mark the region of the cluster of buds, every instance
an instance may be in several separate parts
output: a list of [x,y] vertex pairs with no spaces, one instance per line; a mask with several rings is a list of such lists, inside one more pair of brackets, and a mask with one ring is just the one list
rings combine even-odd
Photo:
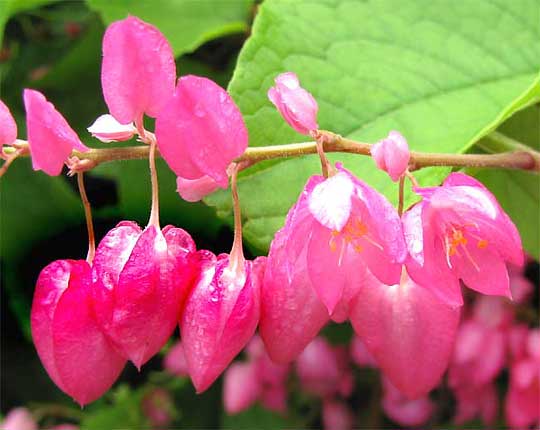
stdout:
[[[450,361],[463,303],[460,282],[485,295],[511,297],[507,263],[522,265],[523,253],[518,230],[493,196],[481,183],[462,173],[451,173],[441,186],[412,188],[421,200],[401,215],[389,201],[339,163],[331,166],[324,155],[324,135],[318,129],[316,100],[301,86],[296,75],[290,72],[279,75],[267,95],[293,129],[316,138],[324,174],[311,176],[290,212],[283,228],[276,233],[267,256],[249,262],[243,258],[238,200],[235,196],[235,240],[231,253],[218,255],[198,249],[188,233],[174,226],[160,227],[155,186],[150,222],[143,230],[133,222],[122,221],[102,239],[95,253],[86,260],[63,260],[50,263],[39,275],[31,315],[33,339],[42,362],[56,384],[83,405],[96,399],[112,385],[129,359],[138,369],[161,349],[179,324],[186,370],[199,393],[207,389],[247,344],[258,328],[268,358],[282,366],[309,352],[308,348],[327,321],[343,322],[348,320],[389,382],[389,405],[401,399],[390,393],[393,387],[409,399],[421,399],[439,382]],[[151,171],[155,146],[176,175],[179,194],[188,201],[196,201],[219,188],[227,188],[231,176],[234,198],[238,165],[234,162],[248,147],[248,134],[241,113],[227,92],[206,78],[186,76],[177,80],[171,45],[157,29],[133,16],[112,24],[106,31],[103,43],[102,88],[110,113],[99,118],[88,130],[103,142],[127,140],[137,135],[140,141],[150,145]],[[72,151],[89,151],[63,117],[38,91],[25,90],[28,138],[34,168],[56,176],[67,162],[76,171],[78,165],[69,159]],[[376,164],[395,181],[408,175],[409,149],[405,137],[394,131],[370,149]],[[279,410],[282,406],[279,383],[252,391]],[[244,367],[232,370],[236,378],[247,379],[261,364],[261,353],[256,352]],[[13,144],[15,134],[6,108],[1,105],[0,119],[9,123],[2,135],[2,144]],[[156,119],[155,134],[143,128],[144,114]],[[232,411],[254,399],[230,399]]]

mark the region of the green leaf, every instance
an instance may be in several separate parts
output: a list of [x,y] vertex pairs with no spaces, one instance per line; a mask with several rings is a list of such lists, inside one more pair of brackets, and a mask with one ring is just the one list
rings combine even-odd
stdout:
[[230,34],[245,32],[247,28],[247,20],[253,0],[222,0],[218,1],[206,0],[162,0],[158,2],[130,0],[86,0],[89,6],[100,13],[107,24],[124,18],[129,14],[134,15],[158,27],[164,34],[170,42],[176,56],[184,53],[191,52],[204,43],[215,38]]
[[[292,2],[269,0],[261,6],[254,24],[251,38],[244,45],[229,89],[246,118],[251,146],[291,143],[306,140],[288,126],[267,99],[266,93],[276,75],[287,70],[298,74],[304,87],[313,93],[319,104],[319,126],[358,140],[373,142],[385,137],[390,130],[397,129],[407,138],[412,150],[457,153],[467,150],[476,141],[518,110],[539,99],[538,79],[540,67],[540,28],[538,24],[538,4],[536,0],[516,0],[510,6],[503,0],[481,0],[461,2],[458,7],[446,1],[423,0],[400,3],[397,14],[395,1],[360,2],[336,0]],[[287,211],[295,201],[308,177],[320,170],[315,155],[257,165],[239,178],[239,191],[242,200],[246,239],[260,251],[266,250],[275,230],[281,226]],[[337,154],[332,156],[395,202],[397,198],[397,188],[385,174],[376,170],[369,158],[346,154]],[[428,168],[415,174],[422,185],[438,184],[450,170],[445,168]],[[231,209],[227,192],[218,192],[205,200],[223,216],[230,216]],[[414,196],[409,193],[405,203],[412,204]]]
[[291,428],[299,428],[300,426],[294,421],[277,413],[268,410],[258,405],[255,405],[247,410],[235,415],[229,415],[224,412],[222,419],[222,428],[229,429],[245,429],[272,430]]

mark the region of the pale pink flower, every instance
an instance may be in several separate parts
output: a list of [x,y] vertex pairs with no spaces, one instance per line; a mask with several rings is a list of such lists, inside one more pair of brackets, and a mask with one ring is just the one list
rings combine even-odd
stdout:
[[91,126],[87,128],[88,132],[101,141],[106,143],[120,141],[125,141],[130,139],[138,132],[134,126],[133,123],[123,124],[119,123],[111,114],[105,114],[98,117]]
[[406,140],[398,131],[390,131],[388,137],[378,142],[371,147],[371,154],[378,168],[388,173],[388,174],[394,182],[398,181],[401,176],[406,172],[410,158],[410,151]]
[[[233,160],[243,154],[248,144],[248,133],[240,111],[226,91],[210,80],[205,78],[190,75],[180,78],[174,94],[168,101],[156,120],[156,135],[159,151],[171,169],[180,177],[179,192],[192,201],[197,199],[218,187],[228,188],[228,167]],[[196,181],[190,183],[185,180]]]
[[310,93],[300,86],[298,78],[296,74],[292,72],[287,72],[279,75],[275,78],[275,87],[270,88],[267,95],[270,100],[276,107],[284,119],[293,129],[302,134],[308,135],[312,132],[318,129],[317,119],[318,105],[316,101]]
[[224,374],[223,393],[224,409],[229,414],[236,414],[248,408],[257,401],[261,392],[261,386],[258,375],[256,362],[238,362],[231,364]]
[[165,356],[164,361],[164,368],[169,372],[177,376],[189,376],[188,368],[183,346],[180,341],[174,344]]
[[492,382],[487,384],[478,386],[471,384],[466,384],[453,390],[456,397],[457,405],[456,413],[453,420],[456,425],[461,425],[479,416],[486,425],[493,425],[497,417],[498,407],[498,401],[496,387]]
[[103,57],[101,77],[104,98],[111,114],[119,123],[124,124],[135,122],[137,128],[141,130],[144,113],[155,119],[173,93],[176,79],[176,67],[172,50],[170,44],[157,28],[133,16],[129,16],[122,20],[114,22],[107,28],[103,40]]
[[354,329],[378,364],[382,371],[392,384],[411,399],[423,396],[438,384],[448,364],[452,351],[461,310],[442,303],[428,290],[415,283],[404,273],[400,283],[393,285],[385,285],[372,276],[370,282],[365,284],[351,304],[350,319]]
[[0,100],[0,150],[3,145],[9,145],[13,143],[17,138],[17,126],[15,121],[8,107]]
[[514,359],[510,367],[510,377],[509,388],[505,400],[505,415],[507,424],[512,427],[517,428],[527,428],[533,425],[540,425],[540,329],[531,329],[525,341],[526,345],[524,349],[525,354],[519,358]]
[[382,401],[382,407],[386,415],[395,422],[405,427],[419,427],[426,423],[430,418],[434,411],[434,405],[427,395],[411,400],[392,385],[387,378],[383,377],[382,382],[384,391]]
[[205,175],[196,179],[186,179],[181,177],[177,177],[177,191],[182,199],[189,202],[193,202],[200,201],[201,199],[215,191],[219,186],[217,182],[211,177],[207,175]]
[[167,225],[163,230],[151,225],[142,230],[136,223],[124,221],[120,223],[102,239],[96,251],[93,266],[93,291],[96,317],[103,331],[113,342],[119,351],[139,368],[163,347],[175,329],[186,299],[191,289],[197,267],[190,257],[195,250],[195,245],[189,234],[182,229]]
[[323,401],[322,410],[322,414],[323,430],[352,430],[354,426],[354,418],[353,413],[350,408],[343,401],[327,399]]
[[42,170],[49,175],[54,176],[59,175],[64,164],[74,149],[83,152],[90,150],[80,140],[76,133],[69,125],[63,116],[57,111],[52,103],[48,102],[44,95],[34,90],[24,89],[24,103],[26,111],[26,118],[28,141],[34,170]]
[[243,267],[236,266],[230,267],[228,254],[221,254],[216,258],[210,251],[199,251],[197,255],[199,259],[200,274],[187,301],[180,323],[183,345],[191,379],[198,393],[205,391],[217,378],[244,347],[253,335],[259,321],[260,311],[260,286],[264,260],[264,256],[252,262],[243,260]]
[[113,384],[124,367],[126,360],[115,349],[102,332],[95,318],[92,299],[92,275],[91,268],[86,261],[76,260],[58,260],[45,267],[40,273],[34,295],[31,313],[31,326],[33,340],[39,356],[48,374],[58,387],[82,405],[92,402],[103,395]]
[[29,410],[23,407],[19,407],[10,410],[6,416],[0,424],[1,430],[38,430],[38,426],[35,420]]
[[411,277],[419,284],[430,289],[441,299],[451,304],[459,305],[463,303],[459,282],[460,278],[468,287],[485,294],[511,297],[506,262],[521,265],[523,261],[523,252],[518,231],[508,216],[502,209],[492,194],[478,181],[462,173],[451,173],[441,187],[417,188],[416,192],[423,197],[423,201],[404,214],[403,223],[410,257],[407,262],[407,269]]
[[350,352],[353,362],[357,365],[361,367],[367,367],[378,368],[377,363],[366,347],[361,338],[356,335],[354,335],[350,347]]

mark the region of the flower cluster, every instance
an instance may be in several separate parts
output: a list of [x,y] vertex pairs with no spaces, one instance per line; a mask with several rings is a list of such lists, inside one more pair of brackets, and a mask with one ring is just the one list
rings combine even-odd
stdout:
[[[328,396],[318,382],[311,384],[310,348],[327,348],[312,342],[327,321],[343,322],[348,320],[388,380],[388,404],[394,405],[406,398],[420,399],[438,384],[450,361],[463,303],[460,282],[485,295],[511,297],[507,263],[522,265],[523,253],[518,231],[491,193],[478,181],[462,173],[451,173],[441,186],[412,187],[420,201],[401,215],[387,199],[340,164],[331,166],[324,156],[324,134],[318,130],[318,105],[312,95],[303,89],[292,71],[278,76],[267,95],[291,127],[318,140],[324,175],[312,175],[274,238],[268,255],[249,262],[243,258],[239,214],[236,210],[235,242],[231,253],[218,255],[197,248],[187,231],[172,226],[160,228],[155,188],[150,223],[144,228],[125,220],[108,232],[87,260],[59,260],[42,270],[37,283],[31,315],[32,334],[39,355],[53,382],[83,405],[98,398],[112,385],[129,359],[138,369],[163,347],[178,324],[180,328],[185,365],[177,370],[189,374],[198,393],[206,390],[249,342],[258,327],[262,342],[255,341],[249,361],[231,368],[227,377],[254,383],[250,375],[258,372],[269,377],[247,393],[236,393],[226,381],[228,409],[234,411],[259,398],[277,410],[283,407],[283,370],[269,361],[284,365],[298,358],[298,374],[307,389]],[[109,113],[98,118],[88,131],[103,142],[122,141],[135,137],[151,147],[151,168],[156,147],[176,176],[179,195],[193,202],[235,181],[239,167],[235,160],[247,150],[248,134],[241,113],[228,93],[206,77],[184,76],[177,80],[171,45],[157,29],[133,16],[111,24],[103,39],[102,88]],[[85,169],[72,153],[89,151],[55,107],[35,90],[24,90],[28,138],[34,169],[57,176],[66,162],[74,173]],[[402,134],[394,131],[370,149],[376,164],[395,181],[408,176],[409,148]],[[1,144],[15,144],[16,133],[8,109],[0,104],[0,120],[8,125],[2,128]],[[516,399],[529,389],[529,379],[519,376],[513,384]],[[520,376],[537,351],[520,352],[515,355],[524,362],[515,372]],[[144,114],[156,119],[155,134],[144,128]],[[327,410],[339,408],[330,394]]]

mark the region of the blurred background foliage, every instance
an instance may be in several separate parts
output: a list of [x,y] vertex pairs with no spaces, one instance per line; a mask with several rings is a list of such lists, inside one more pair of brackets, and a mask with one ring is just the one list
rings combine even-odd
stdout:
[[[375,141],[396,127],[407,137],[412,149],[441,152],[495,152],[509,149],[488,134],[495,129],[533,148],[540,149],[540,33],[537,0],[516,0],[508,11],[504,1],[420,1],[401,3],[398,11],[393,1],[355,2],[340,0],[287,1],[223,0],[88,0],[84,1],[0,0],[0,96],[16,117],[21,137],[26,136],[21,92],[25,86],[43,91],[89,147],[101,146],[85,130],[106,109],[100,87],[101,41],[106,24],[132,14],[155,25],[167,36],[177,57],[178,75],[193,74],[207,76],[229,90],[245,115],[250,134],[250,145],[280,144],[303,140],[284,123],[265,97],[276,73],[292,69],[320,103],[320,126],[360,140]],[[219,382],[202,396],[195,396],[190,382],[169,378],[160,371],[160,357],[155,358],[139,374],[129,366],[116,390],[81,411],[52,384],[40,364],[29,337],[29,313],[34,284],[40,269],[55,258],[83,258],[87,251],[84,218],[74,181],[64,175],[52,178],[31,170],[30,160],[17,160],[1,182],[2,358],[2,414],[15,405],[28,404],[79,422],[84,429],[147,428],[139,404],[147,391],[161,385],[174,392],[176,426],[196,427],[263,428],[317,425],[317,420],[301,421],[311,415],[305,399],[297,399],[299,415],[285,418],[257,407],[232,418],[222,412]],[[253,254],[263,253],[308,176],[318,170],[316,157],[264,162],[243,173],[240,186],[247,245]],[[151,203],[147,161],[128,161],[101,165],[86,176],[88,191],[94,210],[98,239],[123,218],[145,224]],[[218,192],[197,205],[183,202],[175,192],[175,175],[159,162],[162,225],[171,223],[190,231],[199,247],[226,252],[231,244],[231,209],[229,191]],[[493,190],[520,229],[527,251],[537,258],[539,254],[539,176],[525,172],[469,170]],[[375,170],[370,159],[340,154],[337,158],[395,202],[398,193],[385,175]],[[435,185],[448,173],[449,169],[424,169],[417,176],[424,185]],[[350,326],[329,326],[324,334],[337,344],[350,341]],[[361,374],[360,383],[368,397],[373,376]],[[384,418],[371,414],[365,425],[384,426]],[[370,414],[365,397],[354,400]]]

